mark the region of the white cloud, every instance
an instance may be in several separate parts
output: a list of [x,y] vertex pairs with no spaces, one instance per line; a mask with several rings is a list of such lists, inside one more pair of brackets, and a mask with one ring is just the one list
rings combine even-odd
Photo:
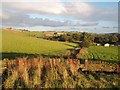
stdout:
[[5,18],[1,21],[3,21],[3,26],[12,26],[23,27],[27,27],[42,26],[49,26],[53,27],[66,26],[95,26],[99,24],[96,22],[86,22],[82,23],[78,21],[70,22],[71,21],[66,21],[60,22],[62,21],[56,21],[48,19],[36,18],[31,18],[27,15],[21,14],[9,14],[11,15],[10,18]]
[[92,8],[89,4],[85,3],[76,2],[72,1],[74,2],[68,2],[67,6],[66,3],[64,6],[64,2],[63,2],[60,0],[52,0],[52,2],[49,2],[49,0],[46,0],[46,2],[41,2],[43,1],[37,2],[9,2],[3,3],[3,10],[4,8],[11,9],[19,10],[19,11],[21,10],[33,13],[40,13],[38,14],[42,13],[57,14],[65,15],[64,14],[68,15],[72,15],[74,16],[75,14],[75,17],[77,13],[78,14],[81,16],[89,16],[92,12]]
[[41,12],[45,13],[58,14],[59,14],[66,11],[65,10],[65,9],[61,3],[58,3],[61,1],[57,0],[53,0],[56,2],[15,2],[9,3],[11,2],[7,3],[3,3],[3,8],[15,9],[20,10],[34,12],[39,13],[43,13]]
[[[4,22],[4,25],[10,25],[31,26],[37,26],[41,25],[46,26],[61,26],[76,25],[89,26],[96,25],[99,23],[96,23],[97,21],[102,20],[113,20],[111,21],[117,20],[117,16],[118,14],[116,8],[108,7],[110,8],[97,8],[88,3],[83,3],[77,2],[71,1],[73,2],[68,2],[64,3],[60,1],[62,0],[53,0],[54,2],[35,2],[16,2],[11,2],[13,3],[7,2],[3,3],[3,10],[2,14],[0,14]],[[74,22],[62,22],[55,20],[57,21],[51,21],[50,18],[45,20],[38,18],[34,19],[30,18],[28,14],[36,14],[41,15],[41,14],[45,15],[60,16],[66,18],[73,18],[79,21],[83,21],[88,23],[83,24],[79,24],[82,22],[78,22],[74,24]]]
[[70,15],[74,15],[74,16],[78,15],[82,17],[84,16],[85,17],[91,15],[93,10],[92,6],[88,5],[90,4],[84,3],[82,3],[78,2],[80,3],[76,2],[73,2],[69,3],[69,4],[65,6],[67,10],[67,13],[65,14]]
[[4,13],[0,13],[0,19],[6,19],[10,18],[10,16]]

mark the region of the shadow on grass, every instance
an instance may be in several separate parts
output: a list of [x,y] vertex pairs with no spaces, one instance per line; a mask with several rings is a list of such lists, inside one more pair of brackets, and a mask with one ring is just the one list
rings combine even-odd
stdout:
[[75,48],[79,47],[77,46],[76,46],[68,44],[65,43],[65,45]]
[[6,58],[9,59],[14,59],[18,57],[22,57],[21,58],[25,57],[29,58],[42,57],[53,58],[57,57],[55,55],[41,54],[31,54],[23,53],[9,52],[0,52],[0,59],[2,59],[2,60]]

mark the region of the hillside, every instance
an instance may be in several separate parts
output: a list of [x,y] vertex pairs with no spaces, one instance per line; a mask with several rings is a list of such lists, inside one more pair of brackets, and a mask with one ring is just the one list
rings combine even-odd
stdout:
[[[37,38],[32,36],[32,32],[23,32],[15,30],[2,30],[2,53],[3,57],[9,56],[12,57],[12,54],[14,56],[18,55],[19,56],[23,55],[22,56],[31,54],[40,55],[52,55],[61,54],[65,53],[68,49],[71,49],[75,47],[76,45],[76,44],[64,42],[52,41],[46,40],[41,38]],[[34,31],[33,33],[35,33]]]

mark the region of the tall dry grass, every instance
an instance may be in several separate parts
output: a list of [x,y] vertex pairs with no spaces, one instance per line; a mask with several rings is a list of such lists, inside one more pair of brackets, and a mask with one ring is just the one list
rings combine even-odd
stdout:
[[[83,65],[79,63],[81,62],[78,60],[71,59],[67,59],[53,58],[30,58],[32,59],[24,58],[17,58],[14,60],[5,60],[4,59],[2,68],[4,68],[3,71],[3,79],[4,77],[3,84],[3,88],[77,88],[75,87],[79,88],[92,87],[96,87],[95,82],[96,82],[98,86],[100,82],[101,83],[103,82],[101,81],[97,81],[93,78],[90,78],[95,76],[89,76],[85,75],[82,71],[79,71],[82,66],[83,68]],[[111,67],[111,64],[103,62],[103,63],[96,61],[98,62],[92,63],[90,60],[88,63],[87,61],[87,66],[84,67],[85,69],[86,67],[90,69],[91,68],[93,69],[100,66],[105,67],[106,64],[108,68],[109,64]],[[109,82],[108,84],[106,79],[104,80],[106,80],[103,84],[108,85],[109,87]],[[116,65],[114,64],[112,68],[116,67],[117,63]],[[120,78],[115,78],[119,80]],[[92,83],[90,82],[93,81]],[[116,77],[118,77],[117,75]],[[115,85],[117,85],[116,83]]]

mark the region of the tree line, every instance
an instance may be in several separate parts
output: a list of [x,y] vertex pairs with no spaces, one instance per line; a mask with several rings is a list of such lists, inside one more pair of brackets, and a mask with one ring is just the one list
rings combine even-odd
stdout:
[[84,33],[78,32],[69,32],[61,34],[62,35],[57,34],[57,32],[55,32],[53,36],[45,36],[44,39],[58,41],[68,42],[79,43],[80,46],[83,47],[81,46],[87,47],[96,43],[98,43],[102,45],[106,44],[104,43],[114,44],[118,42],[120,42],[120,34],[119,33],[115,33],[103,34],[98,34],[83,32]]

